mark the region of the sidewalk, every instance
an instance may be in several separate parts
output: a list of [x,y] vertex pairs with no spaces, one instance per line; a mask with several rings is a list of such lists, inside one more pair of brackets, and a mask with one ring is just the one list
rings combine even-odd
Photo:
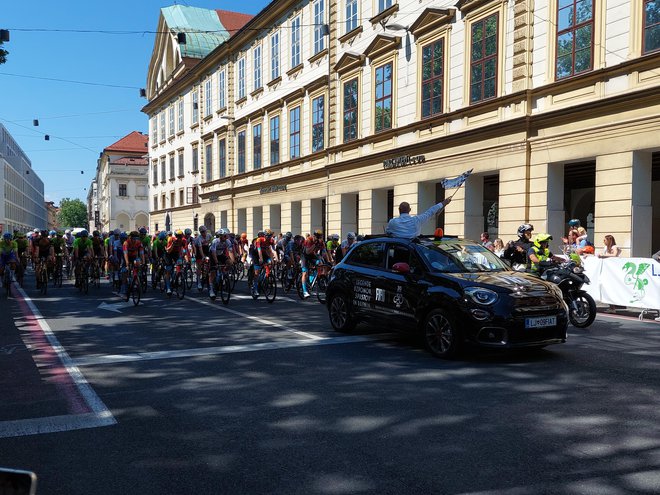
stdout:
[[656,309],[644,309],[636,307],[627,307],[610,311],[610,305],[596,302],[598,314],[623,316],[635,318],[648,322],[655,322],[656,317],[660,316],[660,310]]

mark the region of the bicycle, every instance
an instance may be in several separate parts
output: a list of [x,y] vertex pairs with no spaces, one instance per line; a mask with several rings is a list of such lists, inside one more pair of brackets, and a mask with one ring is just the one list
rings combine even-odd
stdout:
[[40,258],[38,265],[35,271],[37,283],[37,287],[40,291],[42,295],[47,295],[48,279],[48,269],[46,261],[46,258]]
[[185,281],[183,277],[183,261],[180,257],[176,263],[173,277],[170,282],[172,290],[175,292],[179,300],[181,300],[185,297],[186,285]]
[[147,291],[148,285],[148,263],[145,263],[140,266],[139,278],[141,289],[143,293]]
[[6,294],[5,292],[5,297],[8,299],[11,294],[11,285],[14,280],[15,273],[15,269],[8,265],[4,268],[3,281],[3,285],[5,288]]
[[194,272],[192,267],[192,263],[185,260],[183,268],[184,278],[186,285],[187,290],[191,290],[193,286],[194,280]]
[[126,302],[131,298],[136,307],[140,302],[142,291],[142,270],[139,261],[135,260],[132,265],[130,278],[127,282],[126,292],[123,297]]
[[222,301],[225,305],[229,303],[230,298],[231,294],[232,286],[230,271],[228,265],[219,265],[214,282],[214,291],[219,294]]
[[153,289],[159,288],[162,293],[165,289],[164,275],[165,271],[164,264],[162,258],[159,258],[152,267],[151,276],[151,284]]
[[89,275],[91,284],[97,288],[100,288],[100,279],[101,275],[99,263],[97,257],[90,263],[90,270]]
[[63,263],[62,259],[63,255],[61,253],[55,255],[56,257],[55,265],[52,276],[53,278],[53,286],[60,288],[62,287],[63,279],[63,268],[62,263]]
[[[277,289],[277,284],[275,276],[271,268],[271,263],[265,263],[259,273],[258,277],[257,286],[259,291],[263,292],[268,303],[273,303],[276,297]],[[258,299],[258,294],[252,289],[252,296],[254,300]]]
[[285,293],[288,293],[294,286],[298,287],[300,284],[301,271],[300,262],[296,261],[290,266],[286,268],[282,271],[282,285]]
[[71,258],[70,254],[66,254],[64,257],[64,270],[69,281],[72,277],[72,266]]
[[203,291],[204,287],[208,285],[208,281],[210,266],[210,262],[208,257],[204,257],[204,259],[198,265],[199,270],[198,283],[198,289],[201,293]]
[[[329,271],[332,267],[326,264],[322,264],[319,259],[312,267],[308,268],[308,281],[307,279],[308,292],[311,294],[313,290],[319,300],[323,305],[325,302],[325,295],[327,288]],[[296,286],[300,299],[305,299],[303,290],[302,277],[302,271],[296,282]]]

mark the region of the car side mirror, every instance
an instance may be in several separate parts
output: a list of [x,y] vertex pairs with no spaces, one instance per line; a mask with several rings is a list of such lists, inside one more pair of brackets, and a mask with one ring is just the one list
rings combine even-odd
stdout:
[[408,263],[402,262],[397,262],[399,263],[395,263],[392,267],[392,270],[397,273],[405,274],[409,274],[410,272],[410,267]]

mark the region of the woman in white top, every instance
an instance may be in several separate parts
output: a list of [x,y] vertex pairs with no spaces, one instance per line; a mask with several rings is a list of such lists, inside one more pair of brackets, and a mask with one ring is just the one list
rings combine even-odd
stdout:
[[502,257],[504,253],[504,245],[502,239],[498,238],[494,240],[493,245],[493,251],[498,257]]
[[606,235],[604,238],[604,247],[602,251],[598,255],[599,258],[618,257],[621,253],[621,249],[616,245],[616,241],[612,235]]

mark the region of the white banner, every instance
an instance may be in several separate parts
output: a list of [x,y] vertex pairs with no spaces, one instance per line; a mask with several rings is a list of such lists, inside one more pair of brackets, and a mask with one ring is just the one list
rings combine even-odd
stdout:
[[660,309],[660,263],[650,258],[598,258],[593,255],[582,258],[585,271],[591,282],[583,287],[595,300],[604,303],[632,307]]

